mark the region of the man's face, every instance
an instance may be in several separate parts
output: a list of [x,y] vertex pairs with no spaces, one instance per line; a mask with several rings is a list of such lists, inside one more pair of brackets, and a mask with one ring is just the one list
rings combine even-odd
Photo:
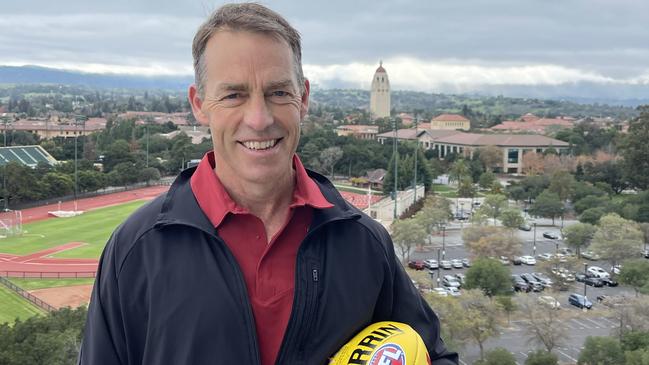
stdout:
[[309,84],[305,81],[305,92],[301,93],[295,76],[292,51],[287,43],[265,35],[248,32],[219,31],[208,41],[204,56],[206,75],[203,99],[198,95],[194,86],[190,87],[190,101],[197,120],[203,124],[209,124],[213,140],[217,173],[222,180],[272,184],[278,181],[285,181],[292,168],[292,157],[297,147],[300,133],[300,122],[308,110]]

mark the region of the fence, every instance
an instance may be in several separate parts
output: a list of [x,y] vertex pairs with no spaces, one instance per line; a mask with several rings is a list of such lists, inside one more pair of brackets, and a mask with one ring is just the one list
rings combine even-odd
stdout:
[[49,272],[27,271],[0,271],[0,277],[31,278],[45,279],[82,278],[94,278],[96,274],[96,271],[76,272]]
[[7,287],[33,304],[39,307],[48,312],[56,310],[56,308],[45,302],[33,295],[11,282],[7,279],[1,276],[0,277],[0,282]]

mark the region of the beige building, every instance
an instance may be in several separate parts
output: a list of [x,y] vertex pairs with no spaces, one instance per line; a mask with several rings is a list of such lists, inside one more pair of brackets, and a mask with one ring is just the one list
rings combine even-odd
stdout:
[[390,100],[390,86],[388,76],[386,71],[382,66],[382,61],[374,74],[371,86],[370,105],[370,115],[372,119],[384,118],[390,116],[391,101]]
[[342,125],[337,127],[335,131],[338,136],[349,136],[360,139],[374,140],[378,134],[379,128],[378,126],[368,125]]
[[465,117],[461,115],[455,114],[442,114],[438,116],[431,119],[430,125],[430,129],[435,130],[470,130],[470,120]]
[[84,123],[80,122],[74,125],[74,122],[64,123],[59,123],[46,120],[31,120],[23,119],[12,122],[5,125],[0,123],[0,128],[4,130],[4,128],[11,131],[24,131],[38,135],[42,139],[47,139],[59,137],[70,138],[80,136],[86,136],[94,132],[105,129],[106,123],[106,119],[102,118],[90,118]]

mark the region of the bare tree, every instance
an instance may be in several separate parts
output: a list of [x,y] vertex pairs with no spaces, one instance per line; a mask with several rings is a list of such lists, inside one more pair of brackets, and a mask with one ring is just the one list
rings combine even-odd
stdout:
[[548,305],[542,305],[534,300],[534,297],[526,297],[522,304],[523,312],[526,317],[526,332],[528,336],[528,342],[533,343],[542,344],[549,353],[558,345],[566,340],[568,336],[568,331],[564,324],[566,319],[564,314]]
[[321,152],[319,157],[320,163],[322,167],[325,171],[330,171],[330,175],[333,181],[334,168],[335,164],[342,158],[343,152],[341,148],[337,146],[332,146],[334,147],[329,147],[325,149]]
[[393,241],[399,249],[403,261],[406,262],[410,259],[410,254],[412,247],[422,243],[426,237],[427,234],[422,224],[416,218],[408,218],[410,219],[397,220],[393,222],[391,228]]

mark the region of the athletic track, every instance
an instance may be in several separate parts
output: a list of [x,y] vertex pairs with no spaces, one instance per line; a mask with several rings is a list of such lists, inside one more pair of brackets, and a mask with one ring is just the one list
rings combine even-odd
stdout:
[[[59,252],[85,245],[81,242],[72,242],[23,256],[0,253],[0,276],[25,277],[94,277],[98,263],[98,259],[83,259],[49,258],[49,256]],[[87,211],[113,205],[121,204],[136,200],[150,200],[167,190],[170,186],[156,186],[77,200],[77,210]],[[22,210],[23,223],[26,223],[48,219],[67,219],[65,218],[54,218],[48,215],[48,211],[63,210],[75,210],[74,201],[61,203],[60,209],[58,204],[54,204]]]

